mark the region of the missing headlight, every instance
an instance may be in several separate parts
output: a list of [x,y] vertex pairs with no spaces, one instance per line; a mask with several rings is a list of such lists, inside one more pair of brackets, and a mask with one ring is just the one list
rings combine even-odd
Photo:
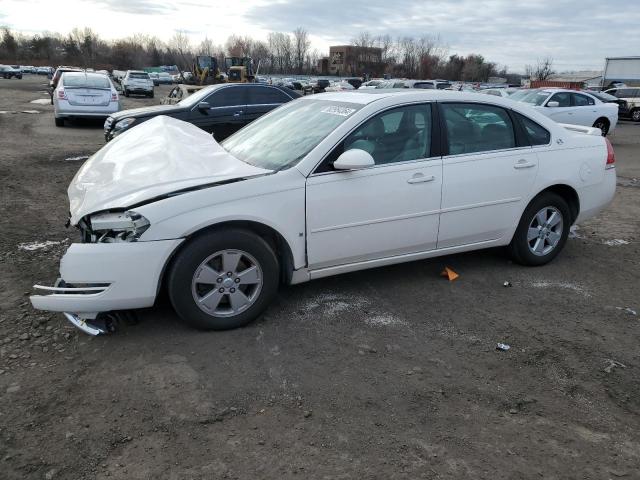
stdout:
[[150,223],[145,217],[133,211],[126,211],[124,212],[107,212],[95,214],[89,217],[86,222],[81,222],[80,226],[83,236],[83,241],[91,243],[101,243],[132,242],[137,240],[149,227]]

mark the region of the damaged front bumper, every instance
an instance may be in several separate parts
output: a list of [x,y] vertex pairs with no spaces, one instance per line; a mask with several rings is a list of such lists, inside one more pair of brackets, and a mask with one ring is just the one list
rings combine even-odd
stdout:
[[34,289],[39,293],[30,297],[33,307],[42,310],[63,312],[68,320],[86,333],[93,335],[104,333],[110,329],[99,317],[99,313],[149,307],[154,304],[160,284],[162,273],[173,252],[183,239],[143,242],[97,243],[76,243],[71,245],[60,262],[60,278],[54,286],[35,285]]

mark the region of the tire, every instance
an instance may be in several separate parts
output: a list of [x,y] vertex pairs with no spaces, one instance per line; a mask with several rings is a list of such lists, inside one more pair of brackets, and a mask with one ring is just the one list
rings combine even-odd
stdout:
[[610,122],[605,118],[599,118],[594,122],[593,127],[596,128],[600,129],[602,133],[603,134],[601,135],[606,137],[609,131],[610,126]]
[[64,119],[62,118],[55,118],[55,126],[58,127],[64,127]]
[[[508,248],[513,259],[520,264],[531,266],[537,266],[546,264],[555,258],[565,245],[571,223],[571,213],[567,202],[560,196],[552,192],[543,192],[533,199],[524,211],[513,238]],[[560,215],[559,222],[547,228],[548,223],[540,225],[541,217],[551,221],[555,213]],[[538,235],[533,237],[537,229]]]
[[[279,262],[273,250],[266,241],[249,231],[238,229],[229,229],[210,232],[197,237],[184,247],[176,256],[169,271],[168,280],[169,297],[174,308],[182,320],[192,327],[203,330],[223,330],[241,327],[256,319],[266,308],[275,296],[279,285]],[[198,300],[202,301],[205,306],[199,306]],[[228,259],[227,266],[222,264]],[[239,278],[244,275],[244,282]],[[230,276],[224,267],[231,272]]]
[[640,108],[637,108],[632,110],[630,115],[632,120],[636,122],[640,122]]
[[154,98],[154,92],[153,92],[149,94],[149,98]]
[[125,97],[129,97],[129,93],[126,88],[123,91],[123,93]]

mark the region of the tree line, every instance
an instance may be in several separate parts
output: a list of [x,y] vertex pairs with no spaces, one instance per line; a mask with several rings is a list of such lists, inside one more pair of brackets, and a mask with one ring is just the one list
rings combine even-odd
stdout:
[[[318,69],[318,61],[329,54],[312,48],[308,32],[301,27],[291,32],[270,32],[265,40],[257,40],[249,36],[232,35],[221,45],[208,38],[194,44],[185,32],[177,32],[166,42],[154,36],[139,34],[117,40],[104,40],[90,28],[76,28],[66,35],[46,32],[29,36],[14,32],[5,27],[1,30],[0,63],[42,66],[70,65],[111,70],[175,64],[182,69],[190,69],[196,54],[216,57],[220,65],[224,65],[224,57],[229,56],[252,57],[259,74],[322,74]],[[375,36],[363,31],[351,40],[353,54],[344,60],[348,66],[350,74],[359,75],[366,73],[377,76],[389,74],[395,77],[422,78],[437,78],[475,82],[485,82],[491,77],[505,77],[512,81],[506,67],[501,67],[477,54],[461,55],[451,54],[439,38],[430,36],[393,38],[389,35]],[[376,61],[372,62],[371,54],[373,48],[376,52]]]

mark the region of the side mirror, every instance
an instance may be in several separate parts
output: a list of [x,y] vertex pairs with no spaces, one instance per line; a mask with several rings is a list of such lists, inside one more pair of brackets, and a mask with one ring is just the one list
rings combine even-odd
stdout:
[[202,101],[204,102],[198,102],[198,110],[202,111],[204,110],[208,110],[210,109],[210,105],[209,102]]
[[360,149],[351,149],[342,153],[336,160],[333,165],[336,170],[355,170],[370,167],[375,165],[375,162],[372,156],[364,150]]
[[546,106],[552,108],[560,107],[559,106],[559,102],[557,101],[549,101]]

